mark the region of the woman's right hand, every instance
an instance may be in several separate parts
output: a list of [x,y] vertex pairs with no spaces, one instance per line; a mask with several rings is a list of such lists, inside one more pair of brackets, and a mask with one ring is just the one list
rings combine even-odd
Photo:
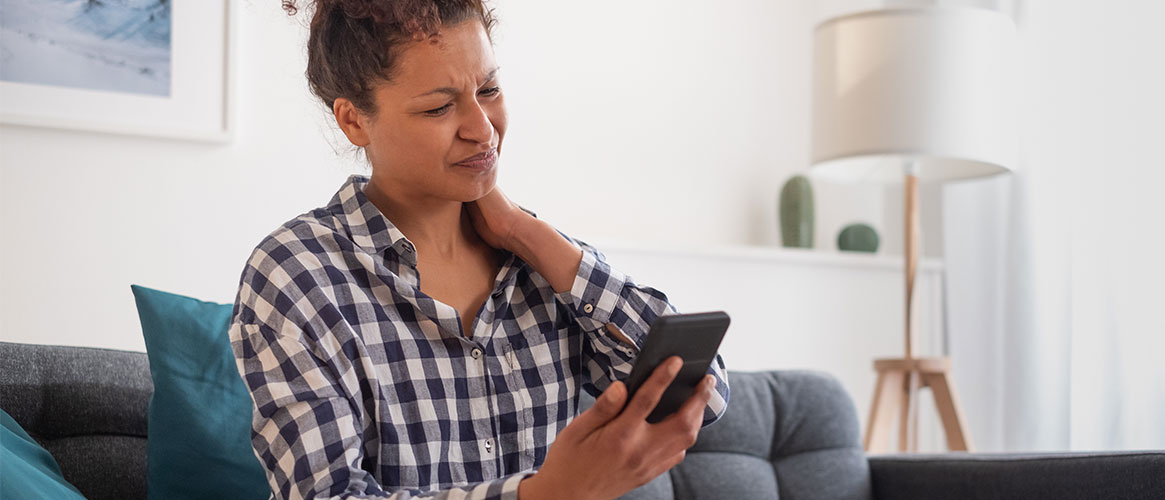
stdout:
[[682,365],[682,360],[675,355],[659,365],[623,410],[628,391],[622,382],[613,382],[588,410],[579,415],[558,434],[538,472],[522,481],[519,486],[519,500],[600,500],[613,499],[650,481],[682,461],[688,448],[695,443],[716,380],[708,374],[680,410],[654,425],[645,421]]

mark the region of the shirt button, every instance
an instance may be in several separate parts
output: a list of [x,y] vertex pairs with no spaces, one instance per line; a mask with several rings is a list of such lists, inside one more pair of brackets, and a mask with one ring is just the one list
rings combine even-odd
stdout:
[[593,305],[588,303],[583,306],[583,311],[588,314],[590,314],[594,309]]
[[492,453],[493,445],[492,439],[486,439],[484,443],[484,447],[486,452],[488,453]]
[[473,359],[478,359],[482,356],[482,351],[478,348],[474,348],[471,352],[471,355]]

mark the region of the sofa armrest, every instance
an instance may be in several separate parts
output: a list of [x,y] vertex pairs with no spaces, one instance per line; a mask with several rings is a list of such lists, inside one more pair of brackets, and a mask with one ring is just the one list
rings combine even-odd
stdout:
[[1019,454],[977,454],[957,453],[930,455],[907,455],[903,454],[873,455],[868,458],[875,500],[974,499],[1057,499],[1165,499],[1165,451],[1134,452]]

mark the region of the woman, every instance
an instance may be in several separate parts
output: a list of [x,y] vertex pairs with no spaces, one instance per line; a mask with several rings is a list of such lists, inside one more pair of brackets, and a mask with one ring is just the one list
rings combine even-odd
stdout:
[[[253,444],[276,498],[491,498],[552,499],[614,498],[650,480],[680,461],[701,427],[719,418],[727,404],[728,388],[720,358],[682,410],[657,425],[644,420],[681,364],[676,357],[658,368],[647,385],[623,408],[628,395],[622,383],[653,320],[675,311],[661,292],[634,283],[604,262],[602,254],[583,242],[569,238],[508,200],[494,185],[507,119],[489,32],[493,16],[478,0],[382,1],[329,0],[313,2],[307,75],[313,92],[332,109],[339,128],[369,158],[371,177],[352,175],[327,205],[288,221],[259,243],[244,269],[230,329],[232,348],[254,401]],[[593,407],[578,415],[579,389],[599,396]],[[295,14],[295,1],[283,0],[284,8]]]

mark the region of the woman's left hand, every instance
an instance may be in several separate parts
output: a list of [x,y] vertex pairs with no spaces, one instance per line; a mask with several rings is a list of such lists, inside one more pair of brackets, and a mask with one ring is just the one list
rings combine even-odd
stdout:
[[486,243],[495,248],[507,250],[516,253],[516,236],[520,228],[525,224],[536,219],[522,209],[503,194],[497,186],[481,199],[465,204],[476,232]]

